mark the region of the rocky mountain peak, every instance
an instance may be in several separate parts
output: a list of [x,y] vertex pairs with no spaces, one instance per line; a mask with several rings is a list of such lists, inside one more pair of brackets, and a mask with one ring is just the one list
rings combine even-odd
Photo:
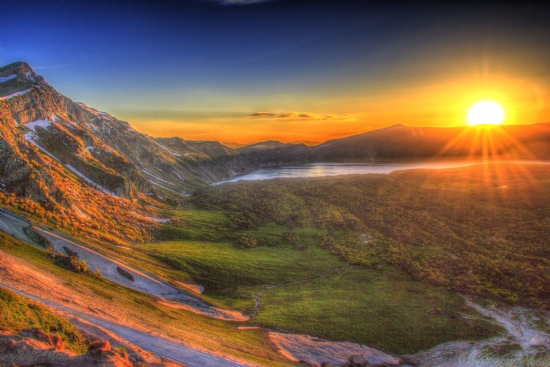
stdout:
[[44,82],[44,78],[36,74],[34,70],[25,62],[18,61],[0,68],[0,98],[11,94],[27,90]]
[[29,71],[30,71],[35,75],[36,75],[34,71],[30,66],[28,63],[21,61],[17,61],[10,64],[0,67],[0,74],[9,73],[14,73],[19,75],[24,74]]

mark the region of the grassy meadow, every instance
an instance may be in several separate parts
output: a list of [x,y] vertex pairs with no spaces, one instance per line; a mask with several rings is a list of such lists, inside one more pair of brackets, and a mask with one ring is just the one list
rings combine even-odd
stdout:
[[[234,308],[253,316],[248,325],[319,336],[332,340],[344,340],[363,343],[397,354],[410,353],[435,346],[440,343],[459,339],[470,340],[486,338],[499,333],[500,329],[488,323],[478,322],[474,325],[456,312],[477,314],[466,306],[463,299],[443,288],[424,284],[382,262],[374,267],[349,266],[345,259],[320,245],[322,238],[327,235],[327,229],[297,227],[290,229],[274,222],[269,222],[250,229],[243,230],[227,221],[228,212],[212,210],[205,212],[190,205],[185,209],[169,212],[173,216],[186,218],[192,223],[200,223],[199,228],[194,228],[193,235],[189,236],[190,230],[182,229],[178,232],[182,238],[154,243],[134,245],[138,252],[160,261],[174,270],[170,275],[186,279],[192,279],[205,287],[204,299],[214,304]],[[357,238],[356,247],[364,251],[381,248],[384,242],[366,233],[338,230],[330,233],[337,243],[350,236]],[[263,245],[251,248],[238,248],[234,242],[243,234],[257,238]],[[283,234],[291,232],[298,236],[298,241],[290,245],[282,241]],[[219,216],[225,217],[223,230],[216,226]],[[259,309],[255,307],[255,295],[260,298]],[[213,242],[211,238],[222,238]]]

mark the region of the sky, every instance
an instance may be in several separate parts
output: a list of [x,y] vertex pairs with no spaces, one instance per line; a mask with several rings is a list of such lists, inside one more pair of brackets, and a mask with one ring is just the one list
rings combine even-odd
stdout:
[[466,125],[467,108],[479,101],[491,100],[501,104],[506,114],[503,124],[527,124],[550,121],[550,5],[540,2],[519,3],[509,2],[390,2],[334,0],[208,0],[201,1],[57,0],[1,0],[0,5],[0,65],[24,60],[52,86],[68,97],[127,121],[137,130],[155,136],[179,136],[185,139],[218,141],[245,144],[269,139],[314,144],[395,124],[413,126],[442,127]]

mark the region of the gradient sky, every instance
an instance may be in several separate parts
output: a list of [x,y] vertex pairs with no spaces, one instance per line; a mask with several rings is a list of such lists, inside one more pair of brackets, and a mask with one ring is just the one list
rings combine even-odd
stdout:
[[550,5],[541,2],[527,4],[496,2],[444,4],[440,2],[393,2],[308,0],[116,1],[49,1],[1,0],[0,5],[0,65],[19,60],[26,61],[56,89],[70,98],[128,121],[138,130],[156,136],[180,136],[186,139],[245,143],[268,140],[320,142],[398,123],[413,126],[465,126],[467,109],[478,100],[495,100],[506,110],[505,124],[525,124],[550,121]]

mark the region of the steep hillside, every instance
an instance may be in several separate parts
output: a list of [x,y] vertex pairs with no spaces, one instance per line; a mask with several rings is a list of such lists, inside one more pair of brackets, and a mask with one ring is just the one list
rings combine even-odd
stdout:
[[231,178],[233,174],[222,158],[237,155],[234,151],[216,142],[190,142],[177,138],[158,141],[133,129],[128,123],[80,103],[76,103],[56,91],[26,63],[18,62],[0,68],[0,201],[5,205],[23,212],[32,214],[34,219],[73,233],[116,241],[147,241],[155,224],[146,219],[149,205],[173,204],[187,192],[210,182]]
[[32,186],[32,180],[24,179],[30,168],[23,168],[25,159],[38,155],[57,161],[78,176],[85,176],[85,181],[92,182],[100,189],[124,197],[135,198],[139,192],[151,195],[159,192],[169,196],[177,195],[212,181],[232,177],[232,173],[220,163],[213,164],[213,159],[222,159],[236,155],[234,151],[216,142],[192,142],[179,139],[154,139],[133,129],[128,123],[80,103],[76,103],[60,94],[24,62],[18,62],[0,68],[0,123],[2,127],[2,154],[4,158],[0,178],[8,191],[26,195],[40,195]]

